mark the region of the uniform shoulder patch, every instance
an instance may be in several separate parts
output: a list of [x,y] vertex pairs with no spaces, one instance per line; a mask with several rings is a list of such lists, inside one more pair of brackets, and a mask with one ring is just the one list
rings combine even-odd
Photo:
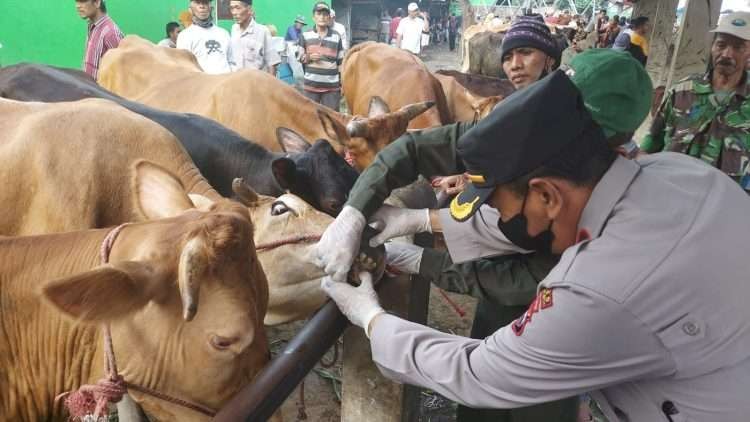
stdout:
[[532,320],[533,315],[542,310],[552,307],[554,303],[553,298],[553,290],[548,288],[542,288],[537,294],[529,306],[529,307],[525,313],[511,324],[511,328],[517,336],[521,336],[524,332],[525,328]]

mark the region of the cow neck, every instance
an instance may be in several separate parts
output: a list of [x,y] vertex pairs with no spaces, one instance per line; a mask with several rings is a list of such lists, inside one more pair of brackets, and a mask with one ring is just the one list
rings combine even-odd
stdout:
[[[108,322],[102,325],[105,360],[104,365],[105,378],[101,379],[94,385],[85,385],[80,387],[78,391],[71,393],[64,393],[55,398],[55,403],[65,397],[65,404],[72,418],[82,419],[89,414],[88,403],[96,403],[93,412],[94,419],[98,420],[101,415],[107,415],[109,403],[118,403],[126,392],[131,389],[158,399],[187,408],[211,417],[215,416],[216,411],[203,405],[176,398],[152,389],[128,382],[118,373],[110,326]],[[125,223],[111,230],[104,239],[100,247],[100,265],[105,265],[109,263],[109,258],[115,242],[122,231],[130,223]]]

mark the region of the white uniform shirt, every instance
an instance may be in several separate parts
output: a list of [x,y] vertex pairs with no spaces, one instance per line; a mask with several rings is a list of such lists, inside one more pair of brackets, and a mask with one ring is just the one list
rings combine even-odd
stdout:
[[417,18],[405,17],[400,22],[396,32],[397,34],[402,36],[401,44],[401,48],[410,51],[415,54],[419,54],[421,51],[421,47],[422,33],[424,29],[424,20],[418,17]]
[[338,22],[334,22],[332,29],[339,33],[341,37],[344,50],[348,50],[350,47],[350,43],[347,36],[346,31],[346,29],[344,25]]
[[558,264],[540,284],[538,295],[525,314],[483,341],[443,333],[388,315],[381,315],[372,326],[371,341],[373,359],[387,376],[402,382],[425,386],[451,399],[477,408],[514,408],[561,399],[591,390],[611,422],[703,421],[746,422],[750,413],[750,318],[747,247],[750,236],[750,201],[737,183],[712,166],[678,153],[659,153],[636,160],[618,158],[593,191],[578,224],[580,241],[565,251]]
[[273,66],[278,65],[281,61],[280,55],[274,46],[270,32],[267,27],[258,23],[253,19],[243,31],[236,22],[232,27],[231,38],[231,45],[235,70],[246,69],[266,70]]
[[230,35],[226,30],[215,25],[208,28],[203,28],[195,24],[193,24],[178,34],[177,44],[177,48],[187,50],[195,55],[199,64],[205,73],[216,74],[228,73],[232,71],[232,57]]

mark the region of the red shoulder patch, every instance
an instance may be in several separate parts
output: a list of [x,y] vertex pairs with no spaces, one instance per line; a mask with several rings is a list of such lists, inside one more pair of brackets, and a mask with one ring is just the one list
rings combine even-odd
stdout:
[[511,328],[516,335],[521,336],[527,324],[531,322],[533,315],[541,310],[549,308],[553,306],[553,290],[548,288],[542,288],[531,303],[525,313],[519,318],[511,324]]

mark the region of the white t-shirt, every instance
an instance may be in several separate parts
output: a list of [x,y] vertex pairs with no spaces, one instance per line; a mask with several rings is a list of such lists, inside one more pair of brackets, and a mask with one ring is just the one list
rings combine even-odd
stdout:
[[193,24],[178,34],[177,44],[177,48],[187,50],[193,53],[196,57],[200,66],[206,73],[215,74],[228,73],[232,71],[232,57],[230,35],[228,31],[215,25],[208,28],[203,28],[195,24]]
[[334,22],[333,26],[332,24],[332,29],[339,33],[341,37],[342,41],[343,48],[344,50],[348,50],[350,46],[350,44],[347,37],[346,30],[345,26],[342,24],[338,22]]
[[424,28],[424,19],[418,18],[404,17],[400,22],[396,32],[398,35],[402,35],[401,48],[410,51],[415,54],[420,54],[421,48],[422,32]]
[[176,48],[176,44],[169,38],[165,38],[158,42],[158,46],[173,48]]

